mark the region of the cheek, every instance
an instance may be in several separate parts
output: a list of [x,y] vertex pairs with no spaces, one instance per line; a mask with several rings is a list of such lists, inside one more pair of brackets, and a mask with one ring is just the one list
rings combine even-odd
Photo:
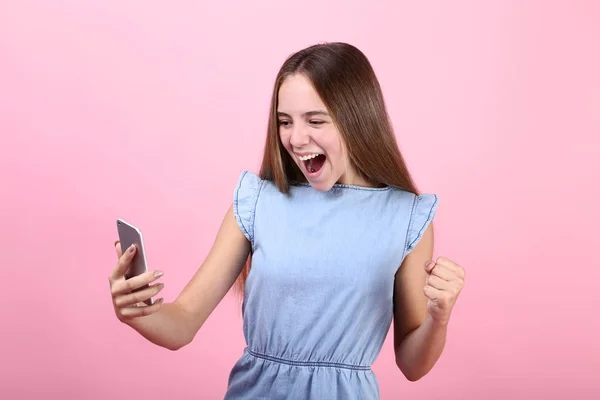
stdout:
[[284,130],[280,130],[279,133],[279,137],[282,144],[286,150],[291,152],[290,138],[290,134]]
[[337,160],[344,158],[344,150],[339,136],[336,132],[332,132],[322,139],[324,139],[323,143],[326,150],[330,157]]

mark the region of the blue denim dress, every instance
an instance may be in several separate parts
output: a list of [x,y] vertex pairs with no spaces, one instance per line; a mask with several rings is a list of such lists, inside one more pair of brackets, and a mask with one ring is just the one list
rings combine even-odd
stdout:
[[394,277],[406,254],[412,250],[433,218],[438,204],[438,196],[431,194],[417,195],[390,187],[374,188],[337,184],[327,192],[317,191],[307,184],[294,185],[288,195],[282,194],[272,182],[260,179],[256,174],[243,171],[234,192],[234,213],[240,228],[252,246],[252,266],[246,283],[243,306],[243,328],[247,347],[231,371],[225,400],[250,399],[328,400],[379,399],[379,386],[371,367],[381,349],[392,322]]

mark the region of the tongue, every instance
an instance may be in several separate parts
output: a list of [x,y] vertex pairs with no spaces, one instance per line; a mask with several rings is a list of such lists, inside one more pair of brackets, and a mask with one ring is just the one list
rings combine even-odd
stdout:
[[325,161],[325,157],[324,155],[320,155],[307,161],[307,165],[306,166],[308,171],[312,173],[316,173],[317,172],[323,167]]

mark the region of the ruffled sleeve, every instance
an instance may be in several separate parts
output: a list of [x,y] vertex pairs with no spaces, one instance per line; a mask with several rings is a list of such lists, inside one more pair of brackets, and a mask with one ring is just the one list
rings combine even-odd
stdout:
[[235,218],[241,230],[247,239],[253,244],[254,239],[254,227],[255,211],[256,205],[262,184],[263,180],[257,175],[244,170],[239,177],[234,193],[233,207]]
[[411,217],[409,222],[405,253],[408,254],[416,245],[422,237],[424,232],[434,218],[439,202],[438,196],[434,194],[423,194],[416,196],[412,208]]

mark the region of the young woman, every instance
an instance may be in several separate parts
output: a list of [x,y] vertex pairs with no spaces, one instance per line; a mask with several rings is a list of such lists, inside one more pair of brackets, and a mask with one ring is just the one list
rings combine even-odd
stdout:
[[155,281],[163,273],[151,271],[127,280],[123,278],[136,248],[122,250],[116,243],[119,260],[109,279],[116,316],[153,343],[175,351],[191,342],[203,323],[236,282],[243,291],[243,324],[247,347],[231,372],[225,399],[379,399],[378,383],[370,367],[379,353],[393,319],[395,362],[406,378],[413,381],[425,376],[442,354],[451,311],[462,288],[465,275],[464,268],[443,257],[433,261],[433,240],[432,221],[439,201],[436,195],[418,193],[399,151],[388,117],[380,86],[368,59],[357,48],[340,42],[313,46],[293,54],[282,66],[274,86],[264,157],[259,175],[243,171],[234,190],[233,203],[226,214],[205,262],[174,302],[147,306],[141,302],[162,290],[162,282],[139,292],[133,290]]

